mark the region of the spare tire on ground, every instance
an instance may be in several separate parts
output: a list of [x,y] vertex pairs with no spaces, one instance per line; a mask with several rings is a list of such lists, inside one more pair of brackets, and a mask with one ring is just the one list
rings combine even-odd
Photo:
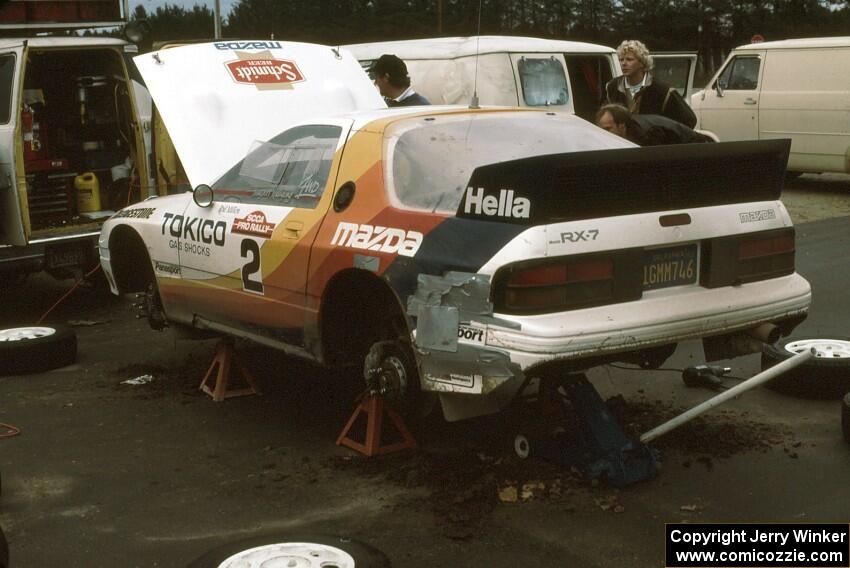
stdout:
[[9,551],[7,542],[1,527],[0,530],[0,568],[8,568],[9,564]]
[[850,444],[850,393],[847,393],[842,400],[842,407],[841,418],[842,430],[844,441]]
[[774,344],[764,346],[762,354],[762,371],[807,349],[814,348],[817,356],[766,383],[767,387],[778,392],[803,398],[820,399],[841,399],[850,389],[850,341],[831,338],[812,338],[790,337],[779,341]]
[[71,328],[60,325],[38,325],[23,327],[0,329],[0,375],[25,374],[41,372],[71,364],[76,360],[77,350],[77,342],[75,333]]
[[342,537],[325,535],[283,534],[278,533],[241,540],[215,548],[189,564],[187,568],[236,568],[244,566],[294,566],[314,568],[324,567],[351,568],[392,568],[388,558],[380,551],[364,543]]

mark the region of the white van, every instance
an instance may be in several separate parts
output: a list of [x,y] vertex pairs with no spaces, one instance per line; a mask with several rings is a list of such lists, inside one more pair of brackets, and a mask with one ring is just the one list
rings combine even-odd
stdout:
[[585,118],[591,118],[599,104],[606,82],[621,73],[615,50],[608,47],[586,43],[522,37],[481,36],[438,38],[359,44],[344,46],[366,67],[384,53],[394,54],[404,60],[408,68],[413,88],[435,104],[469,104],[475,90],[482,105],[545,107],[577,114]]
[[10,37],[15,23],[0,26],[7,38],[0,39],[0,285],[16,282],[19,276],[43,269],[61,278],[97,266],[96,245],[101,225],[113,212],[156,193],[150,182],[148,147],[151,107],[150,98],[130,58],[138,53],[137,46],[119,39],[103,37],[53,37],[33,35],[32,25],[23,23],[17,33],[28,33],[25,37]]
[[850,172],[850,37],[787,40],[752,44],[736,48],[704,90],[692,96],[691,105],[698,117],[698,128],[713,134],[722,141],[788,138],[792,140],[788,171],[792,173],[815,172]]
[[[409,40],[345,45],[366,68],[383,53],[393,54],[405,60],[414,90],[424,95],[433,104],[469,104],[475,90],[482,105],[542,107],[573,113],[588,120],[592,119],[601,102],[606,82],[622,73],[616,51],[610,47],[588,43],[513,36],[473,36]],[[655,54],[656,75],[685,95],[692,86],[696,55],[691,53]]]

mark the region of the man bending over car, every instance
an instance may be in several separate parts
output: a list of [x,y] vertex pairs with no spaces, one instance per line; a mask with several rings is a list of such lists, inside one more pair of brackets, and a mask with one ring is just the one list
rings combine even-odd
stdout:
[[674,120],[658,115],[633,114],[625,106],[617,104],[608,104],[602,106],[596,114],[596,124],[605,130],[641,146],[665,145],[674,144],[714,142],[711,138],[696,131]]

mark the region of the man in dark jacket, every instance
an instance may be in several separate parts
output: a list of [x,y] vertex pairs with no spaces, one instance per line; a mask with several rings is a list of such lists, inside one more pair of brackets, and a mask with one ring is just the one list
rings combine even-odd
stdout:
[[652,59],[647,48],[642,42],[635,40],[625,40],[618,46],[617,51],[623,73],[606,84],[606,103],[621,104],[636,114],[650,114],[663,116],[681,123],[693,129],[698,119],[677,90],[663,83],[654,81],[650,73],[652,66]]
[[601,107],[596,116],[596,123],[599,127],[641,146],[693,143],[713,142],[713,139],[675,121],[660,115],[632,114],[626,107],[616,104],[609,104]]
[[416,92],[411,88],[407,68],[403,60],[394,55],[388,54],[382,54],[372,65],[369,69],[369,74],[389,107],[404,106],[430,105],[430,103],[426,98]]

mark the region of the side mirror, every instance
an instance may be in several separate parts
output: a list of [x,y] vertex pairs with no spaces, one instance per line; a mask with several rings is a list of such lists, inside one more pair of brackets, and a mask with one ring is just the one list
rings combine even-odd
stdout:
[[211,206],[214,200],[214,193],[212,188],[208,185],[204,184],[200,184],[193,190],[193,202],[200,207],[205,208]]
[[722,85],[720,80],[719,80],[715,83],[714,87],[718,97],[723,97],[724,95],[724,88]]
[[131,43],[138,44],[142,42],[151,32],[151,24],[145,19],[141,19],[139,20],[134,20],[125,25],[122,31],[125,38]]

